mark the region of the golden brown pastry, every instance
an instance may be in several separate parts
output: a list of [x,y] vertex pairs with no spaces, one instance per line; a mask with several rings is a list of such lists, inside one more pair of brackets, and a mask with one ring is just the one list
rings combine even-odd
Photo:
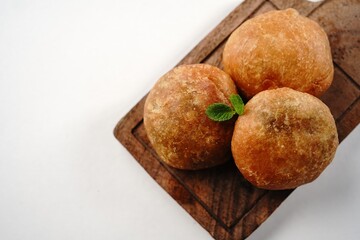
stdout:
[[244,22],[239,28],[234,31],[227,41],[223,54],[223,59],[224,71],[230,74],[240,91],[248,98],[264,90],[282,87],[289,87],[299,91],[306,92],[315,96],[320,96],[326,91],[331,84],[333,77],[333,66],[329,42],[326,34],[322,28],[314,21],[298,14],[297,10],[291,9],[285,10],[271,11]]
[[153,147],[161,159],[166,163],[175,168],[196,170],[221,164],[230,158],[231,154],[231,139],[234,125],[234,121],[222,122],[215,122],[209,119],[205,113],[207,107],[214,102],[221,102],[229,105],[229,95],[237,93],[236,87],[229,75],[217,68],[213,66],[202,64],[197,64],[193,65],[186,65],[180,66],[170,71],[160,78],[152,89],[147,98],[144,107],[144,124],[149,139]]
[[280,88],[273,90],[266,90],[254,96],[245,106],[244,115],[240,116],[236,122],[232,142],[232,153],[237,166],[245,178],[257,187],[267,189],[290,189],[312,181],[317,178],[334,157],[338,142],[336,126],[333,118],[327,106],[314,96],[287,88]]

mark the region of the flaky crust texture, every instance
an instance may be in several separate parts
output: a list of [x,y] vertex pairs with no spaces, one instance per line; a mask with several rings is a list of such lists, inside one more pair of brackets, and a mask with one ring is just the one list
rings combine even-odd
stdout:
[[237,166],[245,178],[259,188],[276,190],[283,189],[290,189],[312,181],[317,178],[333,159],[338,143],[338,137],[335,122],[327,106],[317,98],[311,95],[286,88],[280,88],[275,90],[266,90],[253,97],[245,106],[244,115],[240,116],[236,122],[232,142],[232,153]]
[[206,168],[221,164],[230,158],[231,154],[231,139],[234,125],[234,121],[222,122],[215,122],[211,120],[206,116],[205,111],[208,106],[213,103],[218,102],[229,104],[229,95],[237,93],[236,87],[230,76],[218,68],[204,64],[196,64],[194,65],[186,65],[180,66],[172,70],[159,79],[147,97],[144,108],[144,124],[149,139],[153,147],[159,156],[163,161],[171,166],[176,168],[193,170]]
[[321,96],[329,87],[333,79],[333,66],[331,52],[329,42],[326,34],[322,28],[314,21],[308,18],[299,15],[297,11],[293,9],[285,9],[287,10],[273,11],[265,13],[247,21],[234,31],[227,41],[223,54],[223,61],[224,69],[232,77],[240,91],[249,99],[257,93],[267,89],[273,89],[281,87],[289,87],[299,91],[306,92],[315,96]]

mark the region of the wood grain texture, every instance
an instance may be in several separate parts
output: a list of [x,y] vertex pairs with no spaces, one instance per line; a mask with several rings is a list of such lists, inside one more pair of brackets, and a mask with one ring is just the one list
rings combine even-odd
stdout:
[[360,55],[360,0],[354,0],[341,1],[337,0],[331,0],[323,3],[319,9],[316,9],[308,16],[312,19],[318,22],[328,34],[332,51],[333,60],[360,86],[360,61],[358,60]]
[[[248,236],[262,223],[268,218],[271,214],[293,190],[271,191],[259,189],[253,186],[242,177],[232,161],[219,167],[198,171],[185,171],[172,168],[162,163],[151,146],[147,138],[143,123],[143,108],[146,95],[117,125],[114,131],[114,135],[128,150],[146,171],[195,219],[216,239],[244,239]],[[239,6],[200,42],[179,64],[204,62],[222,68],[221,62],[224,45],[228,36],[243,22],[247,19],[270,10],[292,7],[298,10],[301,14],[306,15],[320,23],[328,33],[332,48],[335,66],[334,83],[321,99],[328,105],[336,121],[340,140],[344,139],[360,122],[360,109],[359,62],[356,58],[359,54],[359,23],[358,19],[359,9],[359,1],[338,0],[313,3],[301,0],[286,1],[282,0],[256,0],[254,1],[246,1]]]
[[277,9],[281,9],[292,8],[297,9],[301,15],[308,16],[308,15],[322,4],[325,2],[321,1],[317,2],[313,2],[294,0],[272,0],[268,2],[271,2]]

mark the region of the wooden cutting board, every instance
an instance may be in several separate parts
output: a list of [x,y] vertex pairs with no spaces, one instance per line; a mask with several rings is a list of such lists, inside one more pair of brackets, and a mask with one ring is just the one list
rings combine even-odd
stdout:
[[[143,107],[146,95],[117,125],[114,131],[115,136],[128,150],[147,172],[197,221],[216,239],[244,239],[252,233],[260,224],[264,222],[286,197],[290,194],[293,190],[277,191],[271,191],[259,189],[253,186],[243,178],[232,162],[210,169],[198,171],[191,171],[177,170],[162,163],[158,158],[147,138],[143,123]],[[295,0],[291,1],[283,0],[247,0],[236,8],[189,53],[185,57],[179,64],[208,63],[222,68],[221,61],[223,48],[228,37],[241,23],[250,18],[266,11],[291,7],[297,9],[300,13],[318,22],[326,31],[330,40],[335,69],[334,82],[328,91],[321,99],[329,106],[336,121],[340,142],[360,123],[360,66],[359,62],[360,52],[360,0],[331,0],[314,3],[303,0]]]

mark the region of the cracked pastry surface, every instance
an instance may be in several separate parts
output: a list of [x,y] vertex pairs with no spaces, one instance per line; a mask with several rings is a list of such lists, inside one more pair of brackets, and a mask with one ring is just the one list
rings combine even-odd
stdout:
[[335,122],[327,106],[314,96],[287,88],[281,88],[273,90],[266,90],[254,96],[245,106],[244,114],[237,119],[232,140],[232,153],[237,166],[245,178],[257,187],[271,190],[290,189],[312,181],[317,178],[333,159],[338,143],[338,137]]
[[195,64],[193,65],[183,65],[175,68],[167,73],[158,80],[150,92],[145,102],[144,111],[144,124],[149,140],[160,158],[170,166],[181,169],[189,169],[193,170],[206,168],[218,165],[230,159],[231,153],[231,139],[234,125],[234,121],[222,122],[215,122],[209,119],[204,112],[211,103],[220,102],[230,105],[229,99],[230,95],[237,93],[236,87],[230,76],[221,70],[213,66],[204,64]]
[[225,46],[223,54],[223,63],[225,72],[229,73],[235,82],[240,91],[249,99],[257,93],[264,90],[282,87],[289,87],[299,91],[306,92],[315,96],[320,96],[328,89],[333,79],[333,66],[330,45],[326,34],[322,28],[314,21],[298,14],[297,10],[291,9],[271,11],[258,16],[245,22],[232,33]]

